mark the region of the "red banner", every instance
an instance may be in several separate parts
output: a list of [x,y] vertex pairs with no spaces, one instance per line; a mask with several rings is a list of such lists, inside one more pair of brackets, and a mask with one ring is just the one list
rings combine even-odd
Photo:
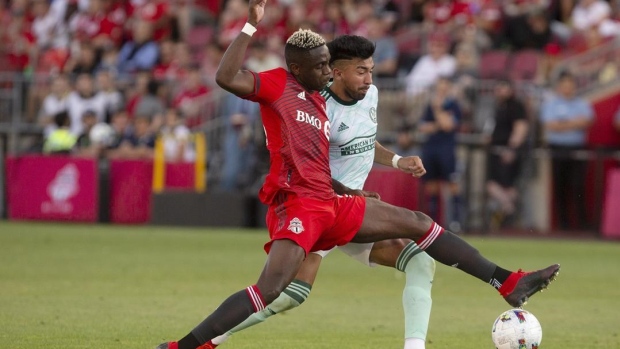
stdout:
[[605,195],[605,201],[603,211],[602,233],[604,237],[615,238],[620,238],[620,169],[609,170],[607,185],[607,189]]
[[395,169],[383,168],[373,168],[369,175],[364,187],[365,190],[378,192],[381,197],[381,200],[396,206],[403,207],[412,210],[418,210],[419,184],[419,180],[415,178],[411,175]]
[[8,201],[8,215],[10,219],[27,219],[38,220],[94,222],[98,220],[98,172],[96,160],[57,156],[50,157],[38,156],[27,156],[6,159],[6,174]]
[[134,224],[147,223],[150,219],[153,165],[152,161],[134,160],[115,160],[110,162],[110,219],[112,223]]
[[[112,223],[133,224],[140,224],[149,222],[151,213],[151,201],[153,174],[153,163],[149,160],[112,160],[110,164],[110,219]],[[194,184],[194,164],[166,164],[166,187],[172,189],[192,189]]]

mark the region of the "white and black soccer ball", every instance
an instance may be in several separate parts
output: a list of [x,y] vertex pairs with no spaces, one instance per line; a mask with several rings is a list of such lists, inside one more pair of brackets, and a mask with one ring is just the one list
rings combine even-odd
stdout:
[[542,328],[537,318],[530,312],[520,309],[512,309],[502,313],[495,321],[492,328],[492,339],[496,349],[538,349],[542,339]]
[[89,136],[91,143],[99,145],[107,146],[111,145],[114,140],[115,136],[115,131],[109,124],[105,123],[97,123],[90,129]]

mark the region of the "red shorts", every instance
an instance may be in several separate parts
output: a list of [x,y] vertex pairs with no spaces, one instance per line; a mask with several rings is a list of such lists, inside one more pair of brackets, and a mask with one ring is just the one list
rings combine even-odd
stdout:
[[361,196],[337,196],[333,199],[328,201],[300,198],[291,195],[283,202],[271,205],[268,210],[266,220],[271,239],[264,247],[268,254],[273,240],[289,239],[301,246],[307,253],[315,251],[328,250],[341,245],[347,244],[355,235],[362,225],[366,203],[365,198]]

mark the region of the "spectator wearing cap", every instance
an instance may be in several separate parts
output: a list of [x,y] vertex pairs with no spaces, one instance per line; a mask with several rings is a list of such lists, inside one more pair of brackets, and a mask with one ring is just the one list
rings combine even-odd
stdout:
[[423,92],[437,81],[440,76],[450,77],[454,74],[456,67],[456,60],[449,52],[450,39],[447,34],[438,32],[430,35],[428,45],[428,53],[420,58],[416,63],[407,77],[407,92],[411,95],[417,95]]

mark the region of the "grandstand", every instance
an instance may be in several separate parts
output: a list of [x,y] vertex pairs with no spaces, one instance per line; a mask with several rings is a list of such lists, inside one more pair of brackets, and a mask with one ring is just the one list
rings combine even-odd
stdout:
[[[462,0],[382,1],[272,0],[267,19],[260,25],[247,61],[248,69],[259,71],[285,65],[282,55],[284,39],[300,27],[313,29],[328,39],[341,34],[358,34],[377,42],[375,83],[381,91],[378,138],[383,144],[396,146],[397,131],[405,126],[412,130],[414,154],[425,139],[415,131],[429,99],[431,89],[437,77],[449,75],[453,84],[453,95],[464,111],[458,135],[459,177],[467,209],[461,223],[465,232],[536,231],[580,231],[593,236],[620,236],[615,215],[620,204],[611,193],[618,188],[620,149],[620,118],[615,116],[620,106],[620,11],[615,2],[596,0],[585,3],[548,0]],[[233,224],[260,226],[262,209],[253,196],[259,187],[268,162],[258,109],[227,94],[215,84],[214,75],[224,50],[244,25],[248,7],[243,0],[140,1],[136,0],[0,0],[0,6],[0,130],[0,214],[13,219],[37,219],[37,215],[15,215],[20,206],[14,203],[16,174],[22,158],[37,162],[47,157],[82,160],[86,169],[95,164],[93,174],[99,184],[92,188],[93,207],[88,219],[138,224],[152,221],[152,209],[166,212],[160,201],[150,199],[154,190],[159,196],[176,189],[215,195],[214,206],[228,200],[248,214],[234,217]],[[577,95],[593,107],[594,117],[583,146],[568,153],[570,159],[586,164],[584,200],[588,203],[585,224],[573,222],[564,228],[553,213],[558,203],[553,199],[551,165],[557,154],[549,148],[541,118],[541,105],[554,96],[557,78],[570,71],[577,80]],[[496,110],[496,86],[507,79],[514,84],[517,97],[525,104],[530,127],[524,150],[525,163],[517,185],[521,194],[512,219],[497,219],[486,186],[486,156],[503,148],[489,146],[488,141]],[[56,154],[42,154],[45,142],[54,131],[54,116],[64,110],[70,115],[70,132],[86,141]],[[84,113],[93,112],[97,123],[109,124],[116,135],[106,144],[91,143],[90,125],[84,121]],[[172,164],[165,169],[153,170],[154,158]],[[424,194],[419,189],[415,207],[425,209]],[[209,205],[209,200],[186,199],[190,202]],[[196,220],[196,224],[231,224]],[[140,195],[125,193],[131,189],[139,190]],[[431,62],[427,69],[418,68],[425,62]],[[48,184],[40,185],[44,195]],[[59,177],[52,173],[49,182]],[[132,208],[142,205],[140,213]]]

